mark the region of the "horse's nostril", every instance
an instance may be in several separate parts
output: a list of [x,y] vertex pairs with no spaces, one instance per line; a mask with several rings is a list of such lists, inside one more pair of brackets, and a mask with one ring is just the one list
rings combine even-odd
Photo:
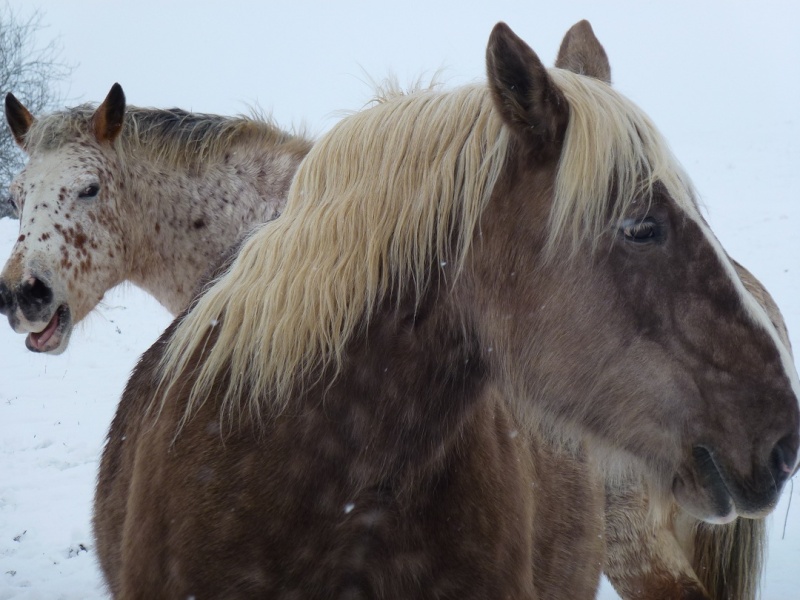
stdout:
[[20,288],[18,296],[21,304],[25,304],[39,306],[43,306],[49,304],[53,298],[53,293],[50,287],[39,279],[34,277],[24,283]]
[[49,302],[52,298],[52,292],[49,287],[36,278],[31,286],[30,291],[31,297],[37,300],[44,302]]
[[777,483],[781,483],[791,476],[794,469],[797,458],[798,446],[798,435],[793,433],[783,437],[775,446],[772,451],[770,457],[770,466]]

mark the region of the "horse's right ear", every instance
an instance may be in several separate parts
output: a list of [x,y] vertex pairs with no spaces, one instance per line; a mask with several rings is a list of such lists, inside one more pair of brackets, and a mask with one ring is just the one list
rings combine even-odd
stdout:
[[95,111],[92,117],[92,124],[94,133],[98,142],[113,142],[122,130],[126,104],[125,96],[121,86],[117,83],[115,83],[104,100]]
[[6,94],[5,103],[5,113],[6,119],[16,143],[24,150],[24,140],[25,136],[34,122],[34,118],[24,105],[10,92]]
[[493,95],[495,104],[503,119],[522,139],[530,143],[535,152],[558,156],[563,141],[569,117],[569,109],[566,99],[552,80],[541,61],[531,48],[504,23],[500,22],[493,28],[487,48],[487,71],[489,87]]

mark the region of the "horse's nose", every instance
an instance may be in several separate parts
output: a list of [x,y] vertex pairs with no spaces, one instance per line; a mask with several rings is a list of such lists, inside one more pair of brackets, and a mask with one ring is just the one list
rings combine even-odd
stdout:
[[23,310],[35,311],[49,305],[53,299],[53,291],[46,283],[35,277],[31,277],[20,286],[17,295],[17,301]]
[[770,468],[775,481],[779,486],[792,475],[796,468],[797,457],[800,440],[797,433],[793,433],[783,437],[773,448],[770,455]]
[[0,281],[0,314],[7,316],[10,312],[12,310],[13,298],[11,291],[8,286],[4,281]]

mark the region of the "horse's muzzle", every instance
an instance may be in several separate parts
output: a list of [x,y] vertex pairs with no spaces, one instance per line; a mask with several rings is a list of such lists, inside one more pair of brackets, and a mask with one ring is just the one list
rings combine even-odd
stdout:
[[53,310],[52,305],[54,294],[52,288],[40,278],[32,276],[13,288],[4,281],[0,281],[0,313],[10,318],[17,308],[28,322],[35,322],[48,319]]

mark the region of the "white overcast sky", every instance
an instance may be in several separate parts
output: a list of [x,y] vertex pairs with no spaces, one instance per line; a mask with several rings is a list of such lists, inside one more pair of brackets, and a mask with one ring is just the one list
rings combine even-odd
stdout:
[[[240,113],[255,105],[272,112],[282,125],[306,123],[312,132],[319,133],[334,124],[340,111],[358,109],[371,96],[367,75],[379,79],[392,72],[404,83],[444,68],[445,81],[454,84],[484,78],[484,46],[493,25],[503,19],[534,48],[546,64],[552,64],[563,33],[577,20],[588,17],[609,54],[615,83],[647,110],[669,138],[683,134],[681,113],[693,111],[692,128],[700,121],[721,121],[733,128],[762,120],[794,119],[800,102],[800,3],[793,0],[755,2],[679,0],[657,2],[629,1],[488,0],[363,2],[340,0],[327,2],[230,0],[224,2],[171,0],[77,0],[9,0],[10,7],[23,15],[38,7],[47,26],[40,38],[60,37],[64,60],[78,65],[65,87],[70,103],[101,100],[115,80],[122,84],[130,103],[145,106],[176,106],[201,112]],[[773,94],[789,95],[779,103],[771,102]]]

